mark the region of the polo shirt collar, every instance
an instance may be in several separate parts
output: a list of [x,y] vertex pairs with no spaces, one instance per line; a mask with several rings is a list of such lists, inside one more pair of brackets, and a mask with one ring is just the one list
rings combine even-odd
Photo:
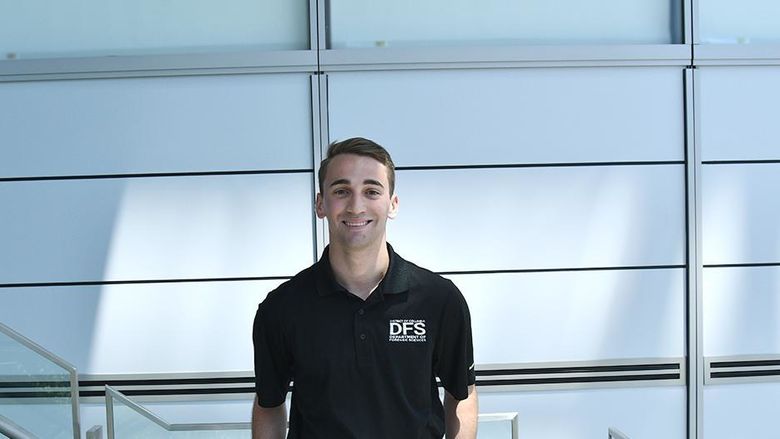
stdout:
[[[396,294],[408,291],[409,287],[409,270],[408,263],[404,259],[397,255],[391,245],[387,242],[387,248],[389,256],[389,264],[387,272],[377,288],[376,292],[383,294]],[[323,252],[319,261],[315,264],[316,284],[319,295],[323,296],[331,294],[338,291],[342,291],[346,292],[346,289],[335,280],[329,259],[329,246],[327,246]]]

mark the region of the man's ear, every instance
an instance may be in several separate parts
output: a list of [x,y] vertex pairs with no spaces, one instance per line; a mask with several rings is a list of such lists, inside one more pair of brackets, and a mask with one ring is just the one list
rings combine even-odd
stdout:
[[396,193],[391,196],[391,204],[390,209],[387,215],[389,219],[394,219],[396,216],[398,212],[399,206],[399,199]]
[[323,198],[321,194],[322,193],[317,193],[315,200],[315,212],[318,218],[322,219],[326,216],[324,211],[323,202]]

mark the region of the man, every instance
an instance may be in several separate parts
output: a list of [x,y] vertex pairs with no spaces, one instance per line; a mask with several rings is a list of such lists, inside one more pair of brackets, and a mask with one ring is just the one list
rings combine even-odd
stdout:
[[[258,308],[253,332],[257,397],[253,409],[253,438],[283,438],[286,425],[285,399],[291,379],[293,383],[289,438],[388,438],[392,439],[441,438],[446,433],[447,438],[476,438],[477,409],[470,318],[465,300],[452,282],[402,259],[386,241],[386,222],[398,213],[399,198],[394,192],[395,175],[393,162],[385,149],[368,139],[354,138],[331,144],[318,172],[320,191],[316,198],[316,215],[328,220],[329,244],[319,261],[270,293]],[[445,389],[444,407],[439,398],[437,376]]]

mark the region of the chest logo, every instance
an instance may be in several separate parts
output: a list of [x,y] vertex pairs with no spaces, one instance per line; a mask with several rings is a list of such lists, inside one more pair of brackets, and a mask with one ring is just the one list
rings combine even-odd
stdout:
[[427,333],[426,328],[426,321],[423,319],[391,319],[389,322],[389,342],[426,342]]

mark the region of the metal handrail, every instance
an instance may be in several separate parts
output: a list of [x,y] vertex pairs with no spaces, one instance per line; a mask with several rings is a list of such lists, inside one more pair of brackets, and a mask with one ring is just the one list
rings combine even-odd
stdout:
[[68,372],[71,392],[71,401],[74,439],[80,439],[80,428],[78,380],[78,375],[75,367],[63,359],[52,353],[28,338],[10,328],[2,323],[0,323],[0,332],[41,356],[54,363]]
[[0,416],[0,435],[3,435],[11,439],[36,439],[38,437],[13,422],[9,419],[1,415]]
[[251,423],[247,422],[243,423],[203,423],[181,424],[170,424],[141,405],[133,401],[123,394],[110,386],[106,385],[105,388],[106,401],[107,429],[107,435],[108,439],[115,439],[114,410],[114,398],[131,409],[167,431],[173,432],[178,431],[188,431],[241,430],[251,430]]

